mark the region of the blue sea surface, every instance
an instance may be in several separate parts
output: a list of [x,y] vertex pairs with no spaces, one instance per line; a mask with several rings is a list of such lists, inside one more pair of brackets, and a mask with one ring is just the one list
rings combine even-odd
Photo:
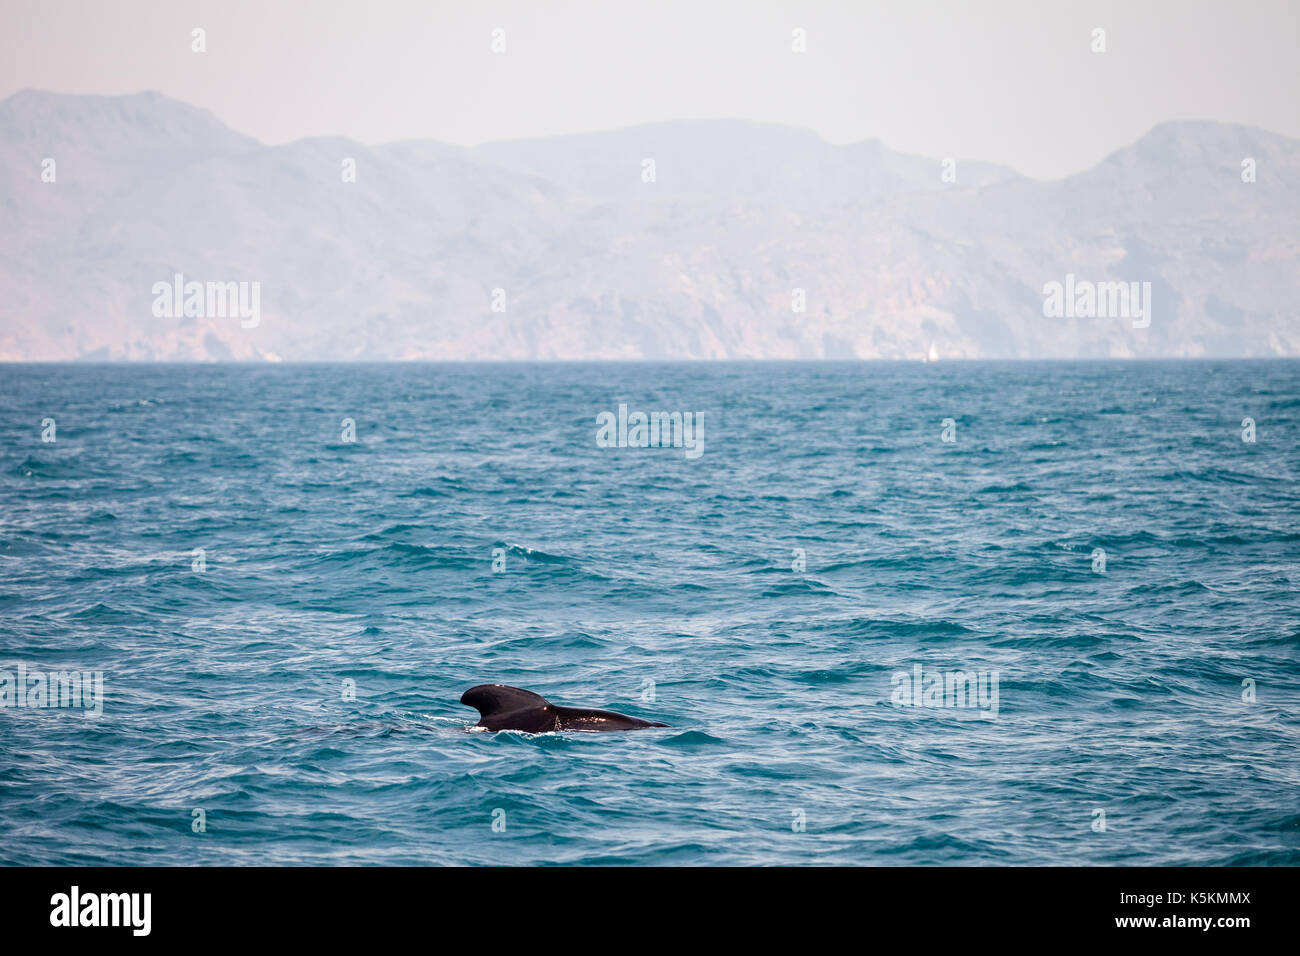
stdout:
[[[11,706],[0,709],[0,864],[1300,864],[1300,362],[1160,362],[0,366],[0,669],[103,671],[104,712]],[[466,688],[489,681],[525,687],[561,704],[612,708],[672,726],[628,733],[526,735],[466,731],[478,715],[457,702]],[[634,410],[704,412],[704,453],[692,460],[679,448],[598,448],[596,416],[623,403]],[[919,706],[897,695],[916,670],[997,676],[998,707]]]

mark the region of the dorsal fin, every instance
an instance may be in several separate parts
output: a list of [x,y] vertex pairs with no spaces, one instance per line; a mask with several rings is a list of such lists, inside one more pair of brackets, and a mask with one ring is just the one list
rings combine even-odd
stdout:
[[481,717],[485,719],[493,715],[508,713],[530,708],[541,708],[549,706],[548,700],[530,691],[501,684],[486,684],[472,687],[462,695],[461,703],[475,708],[480,712]]

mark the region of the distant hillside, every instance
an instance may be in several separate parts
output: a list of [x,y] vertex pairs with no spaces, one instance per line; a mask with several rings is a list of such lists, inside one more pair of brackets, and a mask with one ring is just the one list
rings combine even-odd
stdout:
[[[922,357],[932,343],[941,357],[1226,356],[1300,354],[1300,143],[1256,128],[1195,121],[1165,123],[1088,171],[1058,182],[1036,182],[996,166],[957,159],[956,182],[943,181],[941,160],[897,154],[876,141],[833,147],[807,131],[738,121],[691,121],[464,149],[426,141],[367,148],[346,139],[313,139],[269,147],[229,130],[209,113],[153,93],[118,97],[70,96],[24,91],[0,104],[0,359],[267,360]],[[178,273],[196,281],[260,283],[260,323],[252,329],[229,317],[155,317],[153,288]],[[1069,275],[1090,283],[1150,283],[1151,325],[1137,329],[1129,318],[1045,318],[1043,287]],[[42,182],[42,161],[55,160],[56,181]],[[1258,181],[1242,182],[1242,162],[1250,158]],[[356,182],[343,182],[343,163],[355,160]],[[654,160],[654,182],[643,182],[644,159]],[[801,289],[807,310],[792,309]]]
[[[661,198],[727,199],[812,210],[894,193],[945,189],[939,161],[894,153],[877,140],[835,147],[811,132],[787,127],[734,120],[653,123],[616,131],[490,144],[474,150],[474,156],[517,170],[534,173],[601,200]],[[984,186],[1018,177],[1013,171],[990,164],[960,161],[958,182],[967,186]],[[640,175],[642,162],[646,157],[655,160],[656,184],[649,193]]]

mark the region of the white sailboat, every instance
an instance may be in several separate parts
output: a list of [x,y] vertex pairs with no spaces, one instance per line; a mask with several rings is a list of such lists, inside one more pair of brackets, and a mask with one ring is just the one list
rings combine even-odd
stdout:
[[939,359],[939,354],[933,342],[931,342],[929,348],[928,355],[922,360],[928,363],[937,362]]

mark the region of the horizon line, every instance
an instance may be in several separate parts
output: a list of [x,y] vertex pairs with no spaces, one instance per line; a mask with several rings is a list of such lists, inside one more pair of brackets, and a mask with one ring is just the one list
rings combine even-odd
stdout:
[[0,366],[68,365],[87,366],[243,366],[256,367],[342,365],[632,365],[640,364],[681,365],[771,364],[840,365],[881,363],[920,365],[1018,363],[1094,363],[1189,362],[1300,362],[1300,355],[1255,355],[1245,356],[1224,355],[1218,356],[1035,357],[966,358],[958,357],[929,361],[918,358],[817,358],[655,359],[651,358],[637,359],[308,359],[255,360],[237,359],[164,360],[136,359],[0,359]]

